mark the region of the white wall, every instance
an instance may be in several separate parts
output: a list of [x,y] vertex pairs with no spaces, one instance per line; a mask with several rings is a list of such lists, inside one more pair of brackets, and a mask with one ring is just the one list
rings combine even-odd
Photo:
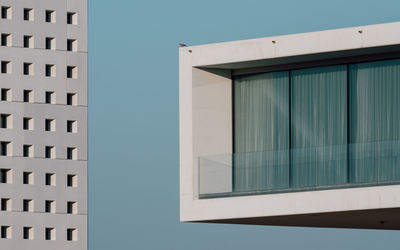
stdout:
[[[209,71],[193,68],[193,145],[193,160],[194,176],[198,176],[199,165],[199,156],[227,154],[232,154],[232,115],[231,78],[229,70],[213,70]],[[208,187],[208,191],[213,191],[209,188],[214,188],[217,190],[231,190],[231,169],[226,168],[216,170],[219,176],[221,177],[219,182],[214,182],[213,185],[200,185],[203,189]],[[194,186],[194,194],[198,194],[198,177],[193,180]],[[206,175],[210,171],[201,171]],[[203,178],[202,180],[208,180]],[[211,141],[214,143],[209,143]]]

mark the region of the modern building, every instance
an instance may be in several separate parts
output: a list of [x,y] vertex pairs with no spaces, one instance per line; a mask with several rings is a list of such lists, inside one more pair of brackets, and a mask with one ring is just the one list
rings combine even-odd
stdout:
[[375,25],[204,45],[184,47],[179,50],[180,128],[180,219],[185,222],[205,222],[268,225],[383,229],[400,229],[400,31],[400,22]]
[[0,249],[82,250],[87,249],[87,0],[0,0],[0,154]]

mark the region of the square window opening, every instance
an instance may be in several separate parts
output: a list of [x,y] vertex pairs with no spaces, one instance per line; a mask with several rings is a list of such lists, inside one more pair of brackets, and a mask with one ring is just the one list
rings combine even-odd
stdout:
[[33,63],[30,63],[27,62],[23,63],[23,71],[24,75],[33,75],[34,73]]
[[23,145],[23,156],[26,157],[33,157],[34,151],[33,152],[34,148],[33,145]]
[[55,228],[45,228],[45,240],[55,240],[56,235]]
[[56,21],[56,12],[53,10],[46,10],[45,13],[45,22],[50,23],[55,23]]
[[76,12],[67,12],[67,24],[77,25],[78,23],[78,17]]
[[48,50],[55,50],[56,46],[56,39],[53,37],[46,37],[45,40],[45,48]]
[[2,33],[1,36],[1,46],[12,46],[12,36],[13,35],[9,34]]
[[77,187],[77,176],[72,174],[68,174],[70,175],[67,175],[67,187]]
[[1,201],[1,211],[11,211],[11,199],[9,198],[2,198]]
[[56,183],[56,175],[53,173],[46,173],[45,176],[45,185],[50,186],[54,186],[56,185],[55,181]]
[[33,184],[34,182],[34,174],[31,172],[23,172],[23,184]]
[[33,212],[33,200],[31,199],[24,199],[23,202],[23,212]]
[[70,133],[77,133],[77,121],[73,120],[68,120],[67,123],[67,132]]
[[67,241],[77,241],[78,239],[78,232],[76,228],[68,228],[67,231]]
[[45,131],[55,131],[55,120],[53,119],[45,119]]
[[48,77],[55,77],[56,75],[56,66],[51,64],[46,64],[45,67],[45,76]]
[[67,241],[77,241],[77,229],[73,228],[68,228],[67,231]]
[[11,73],[12,69],[12,65],[10,61],[1,61],[1,73],[6,74],[11,74],[12,72]]
[[13,183],[12,182],[12,173],[11,169],[0,169],[0,183],[7,184]]
[[67,78],[77,79],[78,75],[78,70],[76,66],[67,66]]
[[33,36],[27,35],[26,34],[23,38],[23,47],[26,48],[33,48],[34,46],[34,41]]
[[32,102],[34,101],[34,97],[33,94],[34,94],[32,90],[24,90],[23,95],[23,101],[26,102]]
[[11,101],[11,90],[7,88],[2,88],[1,91],[1,101]]
[[45,103],[50,104],[55,104],[55,92],[53,91],[46,91],[45,94]]
[[67,105],[77,105],[77,94],[73,93],[67,93]]
[[12,128],[12,115],[10,114],[0,114],[0,128],[5,128],[9,129]]
[[30,240],[34,239],[33,238],[33,228],[31,227],[23,227],[23,239]]
[[26,130],[33,130],[33,118],[24,117],[23,120],[23,129]]
[[10,239],[11,237],[11,227],[9,226],[1,226],[1,238],[6,239]]
[[12,143],[8,141],[1,141],[0,144],[0,155],[3,156],[12,156]]
[[1,15],[2,19],[11,19],[12,17],[11,7],[7,6],[2,6],[1,9]]
[[56,205],[54,200],[46,200],[45,203],[45,212],[48,213],[55,213],[55,208],[56,210],[55,205]]
[[75,52],[77,51],[78,43],[77,45],[77,40],[73,39],[67,39],[67,51],[71,51]]
[[67,204],[67,213],[70,214],[77,214],[77,202],[73,201],[68,201]]
[[34,12],[32,8],[24,8],[23,12],[23,16],[25,21],[33,21],[34,19]]
[[45,158],[49,158],[54,159],[55,157],[55,147],[53,146],[46,146],[45,149]]
[[67,150],[67,159],[72,160],[76,160],[77,158],[77,149],[74,147],[68,147]]

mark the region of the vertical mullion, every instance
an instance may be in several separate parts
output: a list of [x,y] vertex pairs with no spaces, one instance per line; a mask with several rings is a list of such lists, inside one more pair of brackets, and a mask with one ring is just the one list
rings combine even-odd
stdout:
[[350,132],[350,69],[349,64],[346,65],[347,75],[347,162],[346,160],[347,166],[347,183],[350,183],[350,173],[351,175],[350,166],[350,145],[351,141]]
[[235,85],[235,80],[233,75],[232,74],[232,69],[231,71],[231,89],[232,115],[232,160],[232,192],[234,192],[235,183],[234,179],[235,173],[235,93],[234,89]]
[[292,174],[291,153],[292,148],[291,129],[292,125],[291,122],[292,116],[291,114],[292,110],[291,103],[292,95],[291,95],[292,75],[291,76],[292,71],[290,69],[288,72],[289,84],[288,88],[289,92],[288,94],[289,98],[289,120],[288,124],[289,140],[289,154],[288,158],[289,170],[289,187],[293,186],[292,185]]

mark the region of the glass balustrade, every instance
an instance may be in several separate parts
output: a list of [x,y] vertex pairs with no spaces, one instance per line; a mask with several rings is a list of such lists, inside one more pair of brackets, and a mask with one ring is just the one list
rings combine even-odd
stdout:
[[378,142],[361,143],[320,147],[316,147],[285,150],[241,153],[199,157],[199,190],[200,198],[207,198],[287,192],[318,190],[326,189],[360,187],[366,186],[385,185],[400,183],[400,141],[382,141]]

